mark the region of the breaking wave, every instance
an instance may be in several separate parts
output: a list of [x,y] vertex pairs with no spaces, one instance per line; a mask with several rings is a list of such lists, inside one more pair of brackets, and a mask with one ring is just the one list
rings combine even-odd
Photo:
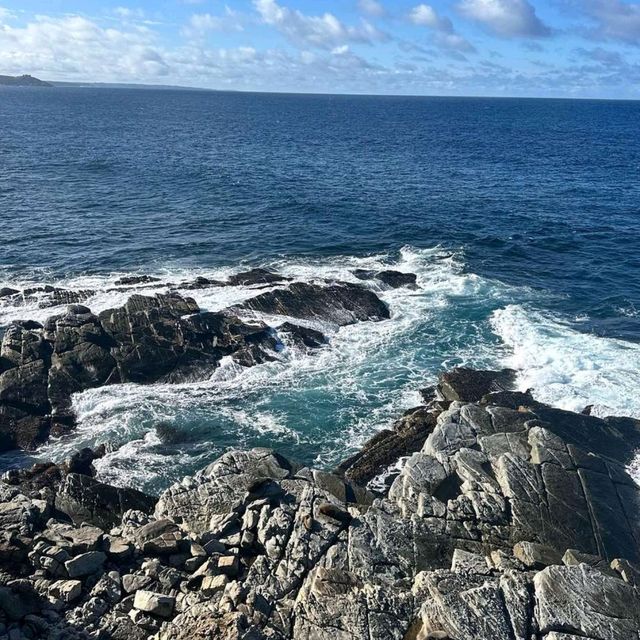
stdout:
[[[579,410],[594,403],[594,413],[640,416],[640,401],[635,393],[640,383],[640,345],[580,332],[580,322],[545,315],[545,294],[478,276],[465,270],[463,251],[452,254],[440,248],[426,250],[407,247],[395,254],[314,258],[282,258],[260,265],[302,281],[335,279],[371,286],[390,307],[391,319],[375,323],[367,322],[345,327],[319,326],[329,336],[330,344],[311,354],[288,347],[274,361],[247,369],[225,359],[206,381],[191,384],[119,385],[86,391],[73,397],[79,426],[70,437],[52,442],[37,453],[39,458],[60,460],[79,447],[106,444],[109,452],[98,463],[99,477],[109,482],[155,491],[211,461],[232,447],[271,446],[305,463],[330,467],[358,449],[373,433],[387,426],[403,411],[420,402],[418,389],[435,381],[438,371],[458,365],[517,368],[520,387],[534,389],[537,398],[561,407]],[[125,274],[115,273],[108,276],[83,276],[49,283],[55,286],[95,292],[84,303],[95,312],[123,304],[133,292],[151,295],[164,289],[142,284],[115,291],[115,282]],[[194,297],[203,310],[219,310],[256,295],[255,287],[237,286],[181,292]],[[417,274],[418,289],[393,289],[356,279],[352,271],[356,269],[394,269]],[[0,306],[0,327],[20,317],[42,320],[64,308],[42,308],[36,298],[20,306]],[[164,282],[179,283],[200,276],[222,280],[237,269],[227,268],[203,270],[167,268],[151,274]],[[26,287],[43,282],[13,282],[5,286]],[[264,318],[269,322],[282,323],[282,318]]]

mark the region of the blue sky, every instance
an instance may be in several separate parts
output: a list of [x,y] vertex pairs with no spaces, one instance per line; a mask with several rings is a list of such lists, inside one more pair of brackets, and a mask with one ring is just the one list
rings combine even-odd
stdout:
[[48,0],[0,0],[0,74],[30,73],[42,78],[57,80],[175,84],[237,90],[438,95],[553,96],[562,97],[640,98],[640,1],[614,0],[432,0],[428,3],[400,0],[228,0]]

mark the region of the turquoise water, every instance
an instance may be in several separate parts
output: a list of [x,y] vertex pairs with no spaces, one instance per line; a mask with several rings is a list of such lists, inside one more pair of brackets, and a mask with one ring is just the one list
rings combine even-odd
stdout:
[[[640,273],[638,216],[640,151],[638,102],[387,98],[54,89],[50,91],[3,91],[0,95],[1,156],[0,191],[0,287],[47,283],[98,291],[87,304],[96,311],[123,303],[128,294],[105,291],[123,274],[148,273],[173,281],[197,275],[220,278],[247,265],[266,266],[303,280],[330,277],[353,281],[352,269],[392,267],[418,274],[418,290],[376,290],[391,308],[391,320],[342,328],[322,327],[330,335],[330,345],[313,356],[286,349],[278,362],[242,370],[227,362],[205,382],[191,385],[118,386],[89,391],[74,397],[80,425],[72,438],[47,445],[38,456],[59,459],[78,446],[108,442],[112,450],[99,464],[102,478],[154,491],[209,462],[229,447],[268,445],[310,464],[332,466],[419,399],[417,388],[433,382],[438,371],[457,364],[517,367],[521,387],[534,387],[539,398],[574,410],[595,402],[597,412],[640,415],[636,391],[640,382]],[[246,287],[190,292],[204,309],[218,310],[256,293]],[[0,327],[20,317],[42,319],[58,310],[0,306]],[[177,442],[162,444],[155,427],[165,421],[181,433]],[[0,465],[16,464],[16,456],[5,456]]]

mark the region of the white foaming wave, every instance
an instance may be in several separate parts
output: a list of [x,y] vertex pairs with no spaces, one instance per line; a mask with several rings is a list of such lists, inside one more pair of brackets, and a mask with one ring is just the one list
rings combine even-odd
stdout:
[[[95,313],[123,305],[132,294],[153,295],[167,292],[170,288],[186,296],[193,297],[204,311],[217,311],[241,303],[254,296],[282,285],[235,286],[213,287],[196,290],[180,287],[180,283],[192,281],[199,277],[223,281],[233,274],[247,267],[223,267],[206,269],[169,266],[161,269],[149,270],[145,274],[159,279],[159,282],[124,286],[115,284],[122,277],[142,274],[138,272],[117,272],[106,275],[83,275],[56,279],[43,272],[39,278],[1,279],[0,285],[21,290],[45,285],[77,291],[90,290],[96,292],[83,303]],[[381,254],[362,257],[341,256],[312,259],[276,259],[260,265],[299,281],[341,280],[360,284],[384,293],[385,287],[375,281],[362,281],[354,276],[353,270],[358,268],[376,270],[393,268],[400,271],[416,273],[420,284],[428,286],[432,293],[445,292],[452,294],[472,293],[475,287],[481,286],[482,279],[470,274],[461,274],[460,254],[447,254],[440,248],[418,250],[406,247],[399,251],[399,257]],[[0,301],[0,327],[8,326],[12,321],[28,319],[41,322],[54,315],[64,312],[67,305],[40,307],[43,295],[35,294],[32,299],[14,305]],[[387,297],[393,297],[393,291],[387,291]],[[171,286],[157,286],[165,283]]]
[[[330,336],[330,344],[311,353],[290,347],[278,354],[277,361],[249,368],[242,368],[230,358],[225,358],[207,381],[180,385],[159,384],[148,386],[124,385],[88,390],[73,397],[79,425],[71,437],[53,442],[39,452],[42,458],[60,460],[79,447],[110,442],[121,446],[117,455],[109,454],[106,459],[119,460],[157,454],[149,451],[148,434],[158,422],[170,422],[178,416],[189,415],[194,406],[212,418],[223,417],[237,425],[238,435],[244,430],[289,441],[304,439],[306,435],[277,414],[253,409],[244,415],[235,405],[244,398],[249,398],[243,406],[252,406],[254,400],[280,393],[284,388],[294,402],[304,402],[307,391],[344,399],[346,407],[341,415],[350,423],[344,433],[323,440],[318,462],[332,463],[360,446],[379,429],[385,427],[404,410],[419,403],[417,389],[429,375],[415,358],[416,345],[423,347],[437,338],[420,334],[424,323],[442,324],[438,317],[453,305],[463,300],[508,298],[509,288],[465,272],[458,256],[442,256],[442,249],[420,250],[405,248],[397,256],[335,257],[315,260],[305,259],[275,261],[264,266],[300,280],[345,280],[372,287],[390,307],[392,318],[379,322],[365,322],[337,329],[329,325],[319,327]],[[418,290],[382,288],[374,282],[358,280],[352,272],[356,267],[377,270],[391,268],[417,274]],[[254,287],[227,287],[202,291],[188,291],[202,307],[227,306],[257,293]],[[223,279],[229,273],[209,272],[204,277]],[[94,282],[79,281],[73,284],[79,288],[95,286]],[[148,473],[157,473],[153,464],[144,463]],[[180,274],[185,280],[204,273]],[[107,461],[99,463],[106,474]],[[403,349],[397,346],[409,336]]]
[[[228,267],[209,269],[169,268],[151,271],[145,274],[159,279],[159,282],[123,286],[115,283],[122,277],[143,274],[118,272],[107,275],[85,275],[59,279],[45,277],[40,280],[28,279],[15,279],[0,281],[0,287],[8,287],[21,290],[40,287],[46,285],[74,291],[95,291],[83,303],[95,313],[124,305],[131,295],[136,294],[152,296],[174,290],[184,295],[195,298],[203,310],[216,311],[241,302],[256,294],[256,288],[240,286],[213,287],[206,289],[196,290],[180,287],[180,283],[193,281],[198,277],[203,277],[213,280],[225,280],[231,273],[241,270]],[[27,299],[16,304],[0,301],[0,327],[8,326],[12,321],[28,319],[42,322],[51,316],[63,313],[67,305],[39,306],[46,294],[36,294]]]
[[[344,327],[301,322],[324,330],[331,344],[313,352],[286,347],[274,361],[246,369],[225,357],[208,380],[192,384],[121,385],[86,391],[73,397],[79,425],[71,438],[55,441],[40,452],[42,458],[61,460],[79,447],[111,442],[120,447],[99,464],[103,478],[125,485],[131,480],[125,470],[137,469],[139,487],[160,477],[168,458],[155,450],[153,430],[157,423],[191,415],[194,407],[214,424],[219,418],[241,444],[257,436],[279,442],[307,442],[307,435],[281,413],[262,405],[262,401],[286,394],[289,408],[305,404],[309,392],[336,399],[344,405],[333,417],[345,426],[341,433],[315,431],[316,464],[330,466],[359,448],[377,431],[390,425],[403,411],[421,402],[416,389],[435,380],[437,370],[464,363],[473,366],[510,366],[519,370],[520,388],[534,387],[537,399],[565,408],[580,410],[587,404],[595,404],[594,413],[640,416],[640,402],[633,399],[639,381],[640,346],[581,333],[557,321],[509,303],[537,299],[531,291],[510,286],[465,272],[461,255],[445,255],[441,248],[422,250],[406,247],[396,255],[348,256],[280,259],[261,265],[300,281],[342,280],[370,287],[390,306],[391,318],[378,323],[366,322]],[[268,289],[260,287],[226,287],[183,292],[207,310],[223,309]],[[417,274],[418,289],[391,289],[373,281],[360,281],[352,272],[357,268],[374,270],[391,269]],[[132,292],[154,294],[158,289],[132,286],[125,292],[102,292],[86,304],[96,311],[123,303]],[[224,280],[233,270],[217,269],[150,274],[172,282],[191,280],[198,276]],[[68,288],[98,288],[98,279],[65,281]],[[437,356],[427,369],[417,353],[432,349]],[[170,465],[187,465],[193,458],[176,451]],[[486,340],[482,327],[495,332],[503,344]],[[285,318],[262,316],[265,321],[278,326]],[[461,337],[477,330],[477,336],[465,343]],[[464,320],[469,309],[476,314],[473,321]],[[105,288],[123,274],[113,274]]]
[[[492,322],[495,331],[512,351],[503,364],[518,370],[518,385],[521,390],[532,388],[536,399],[561,408],[580,412],[586,405],[593,405],[592,415],[601,416],[616,415],[640,418],[640,397],[637,392],[640,387],[640,345],[616,339],[601,337],[577,331],[557,320],[517,305],[510,305],[493,313]],[[636,481],[640,483],[640,450],[628,470]]]
[[301,442],[301,434],[285,425],[285,417],[272,411],[262,411],[255,409],[241,409],[225,407],[220,412],[231,419],[236,423],[243,426],[245,430],[253,431],[260,435],[274,435],[287,438],[297,443]]
[[521,389],[532,388],[537,399],[562,408],[580,412],[587,404],[593,404],[593,414],[598,415],[624,415],[640,418],[640,397],[636,392],[640,385],[640,345],[612,338],[607,338],[580,332],[553,318],[517,305],[510,305],[493,313],[492,322],[494,329],[511,351],[504,361],[506,365],[518,370],[518,382]]

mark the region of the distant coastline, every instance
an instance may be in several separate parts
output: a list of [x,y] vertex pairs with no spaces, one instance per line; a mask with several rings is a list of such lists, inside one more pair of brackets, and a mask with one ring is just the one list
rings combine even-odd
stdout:
[[39,79],[27,74],[19,76],[12,76],[0,75],[0,86],[37,87],[50,87],[54,86],[50,83]]
[[116,89],[199,92],[252,94],[263,95],[337,96],[346,97],[380,98],[451,99],[468,100],[487,99],[507,101],[511,100],[554,101],[618,102],[637,102],[638,98],[616,98],[551,96],[531,96],[513,95],[509,96],[487,95],[467,95],[427,94],[399,93],[381,94],[359,93],[298,92],[278,91],[262,91],[246,89],[217,89],[204,87],[177,85],[147,84],[143,83],[112,83],[106,82],[41,80],[28,74],[18,76],[0,75],[0,86],[19,87],[86,88],[101,89]]
[[46,81],[27,74],[16,76],[0,75],[0,86],[23,87],[90,88],[117,89],[136,89],[159,90],[203,91],[214,91],[216,90],[196,87],[189,87],[173,85],[153,85],[138,83],[121,83],[87,82]]

